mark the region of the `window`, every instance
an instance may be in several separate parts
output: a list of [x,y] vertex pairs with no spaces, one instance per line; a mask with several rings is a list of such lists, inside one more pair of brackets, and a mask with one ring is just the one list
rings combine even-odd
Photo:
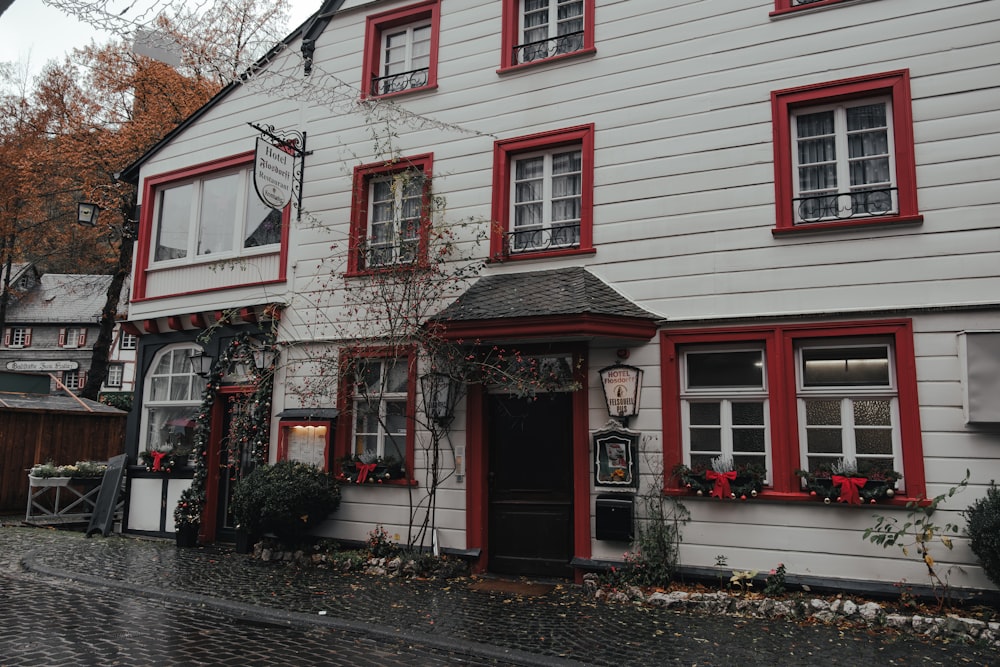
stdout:
[[432,0],[371,16],[367,20],[362,95],[376,97],[435,88],[437,84],[437,59],[440,9],[440,0]]
[[589,125],[497,142],[495,147],[493,217],[498,222],[491,241],[491,255],[496,259],[512,259],[592,251],[593,159],[594,125]]
[[82,328],[65,328],[60,330],[58,344],[61,347],[73,348],[82,347],[86,344],[86,329]]
[[594,43],[594,0],[503,0],[503,51],[501,59],[501,70],[568,56],[595,52]]
[[428,153],[388,164],[365,165],[356,168],[354,176],[354,199],[352,207],[352,227],[349,272],[356,272],[401,265],[415,265],[425,257],[426,251],[432,156]]
[[771,14],[772,16],[811,8],[820,7],[844,2],[847,0],[775,0],[775,9]]
[[908,71],[904,70],[775,92],[772,96],[776,176],[777,232],[808,229],[813,230],[880,223],[921,221],[917,209],[912,127]]
[[405,471],[413,471],[414,433],[412,423],[415,407],[416,385],[415,358],[410,351],[400,356],[387,356],[384,349],[370,349],[354,352],[344,358],[341,366],[347,370],[343,379],[340,407],[345,414],[338,422],[338,456],[356,457],[368,463],[380,458],[402,463]]
[[135,350],[137,346],[138,337],[133,334],[122,332],[119,345],[121,350]]
[[276,253],[282,240],[283,213],[270,208],[259,199],[254,190],[252,164],[203,173],[194,178],[165,182],[156,187],[152,203],[153,209],[152,261],[154,265],[161,263],[189,263],[235,257],[253,253],[265,248]]
[[78,370],[67,370],[62,372],[61,383],[69,390],[79,390],[85,385],[85,373]]
[[31,346],[32,332],[31,328],[19,327],[13,327],[5,330],[4,341],[5,346],[12,348],[22,348]]
[[105,383],[107,387],[121,387],[123,383],[124,367],[122,364],[110,364],[108,367],[106,381]]
[[732,457],[735,464],[760,463],[767,469],[765,492],[777,497],[801,497],[804,493],[795,469],[811,470],[847,459],[854,461],[860,473],[892,469],[904,475],[898,486],[911,498],[924,493],[924,474],[911,323],[907,321],[831,324],[665,332],[662,341],[664,392],[663,397],[666,476],[679,462],[694,468],[709,468],[715,457]]
[[204,380],[195,374],[190,359],[190,353],[197,348],[193,345],[181,345],[167,348],[156,355],[146,377],[144,389],[142,447],[148,451],[166,451],[185,456],[194,451],[194,431],[201,400],[201,392],[204,387]]

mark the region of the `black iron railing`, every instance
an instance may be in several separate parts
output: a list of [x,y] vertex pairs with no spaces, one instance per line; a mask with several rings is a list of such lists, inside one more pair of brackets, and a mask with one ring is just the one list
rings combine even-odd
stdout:
[[370,94],[374,96],[384,95],[421,87],[427,85],[429,78],[429,67],[409,71],[382,77],[372,77],[370,90]]
[[512,64],[526,63],[563,54],[582,50],[584,46],[584,32],[582,30],[538,41],[523,44],[513,47]]
[[506,234],[506,248],[507,254],[514,254],[577,247],[580,241],[580,227],[578,223],[544,228],[540,228],[528,230],[515,230]]
[[846,193],[823,194],[793,199],[797,223],[807,223],[858,218],[891,214],[896,212],[896,193],[899,188],[880,188]]

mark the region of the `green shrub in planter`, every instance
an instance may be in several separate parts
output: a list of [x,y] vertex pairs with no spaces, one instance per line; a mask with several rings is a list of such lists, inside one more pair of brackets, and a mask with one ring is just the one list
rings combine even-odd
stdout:
[[340,497],[339,485],[331,476],[314,466],[291,461],[283,461],[272,465],[261,465],[237,482],[234,489],[232,506],[237,525],[252,534],[272,532],[285,544],[294,544],[300,541],[311,529],[339,507]]
[[979,560],[988,578],[1000,588],[1000,489],[995,484],[991,484],[986,496],[975,501],[963,514],[967,521],[966,531],[970,538],[970,547]]

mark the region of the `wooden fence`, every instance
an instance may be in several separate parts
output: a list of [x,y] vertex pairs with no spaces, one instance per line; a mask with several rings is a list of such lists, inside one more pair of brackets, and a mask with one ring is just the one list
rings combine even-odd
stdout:
[[36,463],[43,463],[50,460],[59,465],[71,464],[81,460],[94,460],[103,461],[124,452],[126,413],[78,412],[69,413],[63,412],[0,409],[0,511],[24,511],[29,485],[26,471]]

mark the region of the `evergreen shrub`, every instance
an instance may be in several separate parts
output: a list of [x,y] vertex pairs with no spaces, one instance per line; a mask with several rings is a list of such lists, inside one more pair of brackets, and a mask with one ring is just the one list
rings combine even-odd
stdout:
[[314,466],[292,461],[284,461],[271,465],[260,465],[236,483],[234,490],[232,504],[236,525],[252,534],[271,532],[285,544],[297,544],[315,526],[338,508],[340,503],[340,491],[337,481],[325,472]]
[[992,483],[985,497],[978,499],[963,513],[967,521],[966,531],[970,539],[970,547],[979,560],[988,578],[1000,588],[1000,488]]

